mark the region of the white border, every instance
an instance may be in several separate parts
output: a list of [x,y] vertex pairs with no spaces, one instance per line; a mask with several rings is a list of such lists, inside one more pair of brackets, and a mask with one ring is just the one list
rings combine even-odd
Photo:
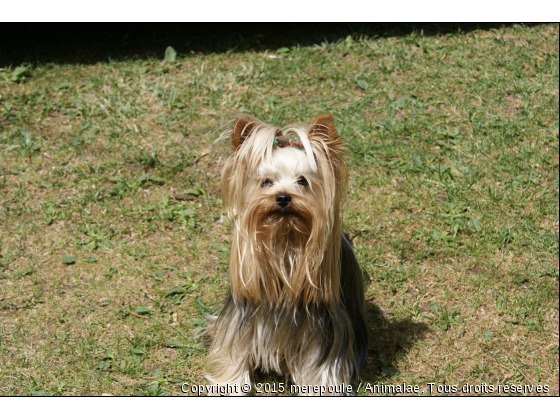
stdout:
[[61,0],[2,1],[1,22],[167,22],[171,21],[192,22],[268,21],[272,22],[291,21],[301,22],[310,21],[317,22],[321,21],[420,22],[445,22],[449,21],[468,22],[521,22],[558,21],[560,16],[559,9],[553,2],[541,0],[526,1],[512,0],[476,0],[462,1],[436,0],[366,1],[362,0],[316,1],[288,0],[274,1],[252,0],[205,0],[161,0],[157,1],[127,0],[105,0],[91,1]]
[[18,397],[2,397],[2,414],[23,420],[32,419],[96,419],[165,419],[186,418],[253,419],[282,420],[310,415],[315,419],[352,418],[396,418],[400,419],[413,418],[418,420],[439,418],[468,419],[478,418],[525,419],[533,418],[536,412],[544,414],[556,412],[557,400],[553,398],[519,397],[379,397],[375,398],[361,397],[286,397],[290,401],[276,397],[188,397],[184,398],[122,397],[29,397],[25,399]]

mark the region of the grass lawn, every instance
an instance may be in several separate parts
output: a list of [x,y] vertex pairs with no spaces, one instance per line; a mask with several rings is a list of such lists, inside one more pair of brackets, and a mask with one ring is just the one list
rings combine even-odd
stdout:
[[[523,385],[522,395],[559,395],[559,25],[489,27],[465,31],[368,35],[349,34],[317,44],[294,42],[277,49],[253,48],[190,52],[175,44],[176,54],[113,59],[16,63],[0,68],[0,395],[182,395],[181,383],[202,384],[205,349],[194,340],[193,330],[203,324],[203,314],[218,310],[227,290],[229,227],[219,195],[219,177],[228,144],[210,146],[237,112],[246,112],[272,124],[306,123],[320,113],[330,112],[352,152],[350,184],[343,211],[344,229],[354,240],[357,257],[365,273],[371,346],[358,395],[373,395],[364,385],[416,384],[424,394],[485,394],[492,385],[494,394],[511,394],[511,385]],[[282,378],[264,377],[259,380],[272,383]]]

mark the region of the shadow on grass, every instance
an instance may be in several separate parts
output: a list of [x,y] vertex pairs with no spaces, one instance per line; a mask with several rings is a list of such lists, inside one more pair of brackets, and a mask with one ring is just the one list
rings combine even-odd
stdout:
[[418,323],[408,319],[391,322],[385,316],[377,306],[368,302],[366,306],[367,319],[369,335],[369,349],[368,358],[366,364],[362,369],[360,375],[361,381],[373,384],[387,380],[392,376],[396,375],[398,371],[395,366],[398,359],[402,357],[413,345],[416,341],[421,340],[428,330],[428,326],[422,323]]
[[117,60],[156,58],[163,59],[166,46],[172,46],[180,54],[198,54],[223,53],[229,51],[273,51],[283,47],[319,45],[323,42],[332,43],[349,36],[388,37],[400,37],[416,33],[428,36],[441,34],[464,33],[480,29],[498,29],[512,24],[493,23],[471,24],[466,23],[410,24],[379,23],[375,24],[267,24],[258,23],[254,24],[24,24],[2,24],[0,35],[4,41],[0,44],[0,67],[31,63],[87,64]]

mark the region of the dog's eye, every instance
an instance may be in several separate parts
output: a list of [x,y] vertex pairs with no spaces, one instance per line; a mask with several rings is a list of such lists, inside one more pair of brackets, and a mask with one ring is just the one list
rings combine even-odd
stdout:
[[306,178],[302,176],[300,176],[297,181],[298,184],[302,186],[307,186],[308,184],[308,182]]
[[265,179],[261,181],[260,186],[263,187],[267,187],[272,185],[273,184],[271,180],[269,179]]

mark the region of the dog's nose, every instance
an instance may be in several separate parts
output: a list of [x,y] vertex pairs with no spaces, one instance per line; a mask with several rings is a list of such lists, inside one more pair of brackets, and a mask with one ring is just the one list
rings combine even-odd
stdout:
[[286,207],[290,204],[291,200],[291,196],[288,194],[278,194],[275,198],[277,204],[280,208],[284,208]]

